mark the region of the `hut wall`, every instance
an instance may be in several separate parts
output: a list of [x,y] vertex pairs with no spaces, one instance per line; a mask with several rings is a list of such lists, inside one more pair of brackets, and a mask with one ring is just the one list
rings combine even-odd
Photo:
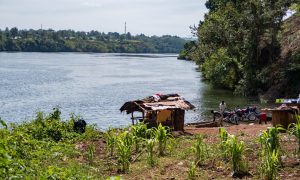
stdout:
[[178,110],[175,110],[174,119],[174,130],[177,131],[184,131],[184,119],[185,111],[180,109],[176,109]]
[[284,110],[275,110],[273,111],[272,112],[272,125],[275,126],[280,125],[284,128],[287,129],[289,125],[289,124],[297,122],[296,121],[294,117],[294,114],[288,111]]
[[158,110],[157,117],[157,121],[158,123],[162,123],[172,119],[171,117],[172,111],[170,110],[160,110],[159,112]]

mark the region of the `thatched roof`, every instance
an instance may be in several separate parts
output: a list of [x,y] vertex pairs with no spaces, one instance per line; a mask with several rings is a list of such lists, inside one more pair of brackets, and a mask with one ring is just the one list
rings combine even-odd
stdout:
[[141,112],[162,110],[169,109],[175,109],[190,110],[195,108],[196,107],[182,97],[177,94],[167,94],[165,95],[159,95],[159,99],[157,99],[152,96],[147,97],[141,100],[130,101],[125,103],[120,109],[121,112],[125,111],[128,113],[127,114],[131,113],[135,111],[139,111]]

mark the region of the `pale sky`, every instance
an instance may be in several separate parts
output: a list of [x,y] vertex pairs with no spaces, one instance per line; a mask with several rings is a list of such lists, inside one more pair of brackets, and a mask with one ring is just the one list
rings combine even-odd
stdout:
[[43,29],[52,29],[56,30],[65,29],[73,29],[77,31],[85,31],[96,30],[102,32],[115,32],[124,33],[124,23],[127,22],[127,31],[134,35],[142,33],[146,35],[176,35],[182,37],[191,37],[189,25],[197,25],[207,11],[204,4],[207,0],[0,0],[0,27],[2,30],[6,27],[17,27],[20,29],[39,29],[43,24]]

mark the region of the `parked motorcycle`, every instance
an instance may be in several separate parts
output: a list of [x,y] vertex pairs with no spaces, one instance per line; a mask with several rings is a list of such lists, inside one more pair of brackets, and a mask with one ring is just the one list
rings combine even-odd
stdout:
[[[235,113],[235,111],[224,111],[223,114],[223,121],[226,122],[238,125],[238,119]],[[222,116],[222,114],[218,111],[216,111],[212,110],[211,112],[213,115],[214,122],[216,119],[220,119]]]

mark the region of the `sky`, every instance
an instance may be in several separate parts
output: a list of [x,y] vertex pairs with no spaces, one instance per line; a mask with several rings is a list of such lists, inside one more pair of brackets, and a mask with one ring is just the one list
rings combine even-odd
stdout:
[[52,29],[56,30],[67,29],[73,29],[77,31],[85,31],[96,30],[102,32],[113,32],[124,33],[125,29],[125,21],[127,25],[127,31],[134,35],[139,34],[162,36],[160,35],[174,35],[182,37],[191,37],[192,35],[189,26],[198,25],[199,21],[204,19],[204,14],[208,11],[204,4],[206,0],[0,0],[0,29],[15,27],[19,29],[40,29],[42,24],[43,29]]

